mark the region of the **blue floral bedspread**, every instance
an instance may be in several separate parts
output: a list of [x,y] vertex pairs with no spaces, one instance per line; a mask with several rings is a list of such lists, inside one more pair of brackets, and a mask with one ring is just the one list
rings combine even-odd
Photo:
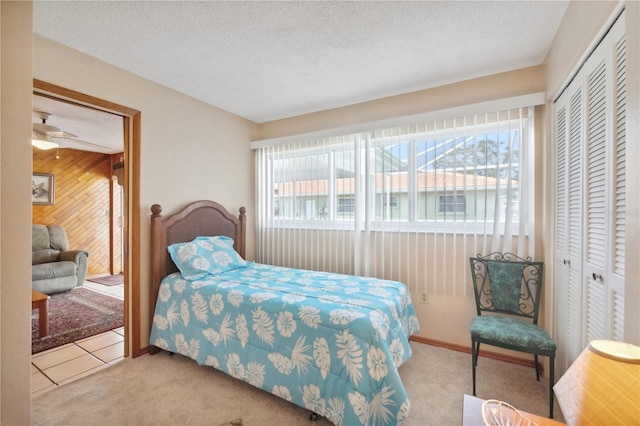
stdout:
[[319,414],[338,425],[376,424],[402,424],[408,415],[410,402],[397,370],[411,355],[408,337],[419,329],[414,308],[405,284],[392,281],[271,266],[253,263],[250,267],[237,269],[196,281],[187,281],[178,273],[171,274],[162,281],[156,305],[150,343],[160,348],[190,357],[202,365],[212,366],[228,374]]

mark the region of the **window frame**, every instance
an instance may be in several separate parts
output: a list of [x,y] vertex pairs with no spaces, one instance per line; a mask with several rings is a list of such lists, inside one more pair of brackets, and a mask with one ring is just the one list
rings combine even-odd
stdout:
[[[439,232],[446,229],[457,233],[463,225],[463,232],[484,232],[487,226],[495,222],[492,217],[478,219],[474,216],[468,217],[466,210],[468,203],[468,192],[466,188],[456,189],[456,193],[448,194],[446,190],[439,198],[450,196],[464,196],[464,201],[460,211],[442,211],[441,203],[438,201],[437,218],[429,218],[419,219],[417,210],[419,193],[416,182],[418,170],[416,152],[418,143],[442,131],[426,131],[397,136],[380,136],[380,130],[340,136],[341,142],[331,145],[328,149],[319,145],[292,151],[296,152],[295,157],[317,153],[328,154],[333,173],[328,184],[326,212],[318,211],[314,219],[293,217],[281,218],[270,217],[265,223],[274,228],[311,229],[347,229],[354,230],[366,227],[373,230],[406,229],[415,232]],[[340,210],[340,203],[348,194],[336,194],[335,157],[336,152],[351,151],[354,161],[359,164],[354,164],[354,180],[360,179],[364,188],[370,187],[371,176],[367,177],[371,159],[363,152],[385,146],[385,141],[407,144],[411,157],[408,161],[407,179],[413,185],[406,188],[409,208],[406,219],[376,219],[375,204],[364,191],[356,192],[358,184],[353,185],[354,194],[353,217],[357,209],[364,209],[363,225],[357,226],[354,218],[339,218],[346,213]],[[533,115],[514,119],[500,121],[474,126],[474,132],[465,132],[461,129],[452,129],[449,136],[462,134],[476,138],[483,137],[488,140],[488,135],[502,131],[506,128],[512,132],[519,131],[521,148],[524,129],[522,123],[533,119]],[[522,151],[517,166],[520,171],[525,160]],[[388,197],[396,199],[396,206],[391,208],[398,209],[398,195],[392,192]],[[355,151],[360,145],[359,141],[366,141],[368,147]],[[386,208],[387,200],[384,195],[382,205]],[[513,127],[513,121],[520,122],[520,126]],[[518,216],[513,219],[518,225]],[[501,167],[500,163],[491,167]],[[372,192],[378,193],[375,187]]]

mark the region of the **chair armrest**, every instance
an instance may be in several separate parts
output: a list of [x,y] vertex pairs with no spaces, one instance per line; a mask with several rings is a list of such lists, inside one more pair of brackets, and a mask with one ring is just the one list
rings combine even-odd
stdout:
[[63,261],[72,261],[76,263],[78,263],[81,256],[88,257],[89,255],[88,251],[82,250],[70,250],[68,251],[62,251],[60,254],[60,260]]
[[77,264],[77,285],[82,286],[86,278],[88,267],[88,259],[89,253],[84,250],[71,250],[67,251],[60,252],[60,261],[71,261]]

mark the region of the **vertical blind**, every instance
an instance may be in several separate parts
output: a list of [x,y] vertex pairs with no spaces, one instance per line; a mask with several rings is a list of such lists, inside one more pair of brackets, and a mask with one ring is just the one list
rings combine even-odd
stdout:
[[468,257],[478,254],[485,255],[496,251],[513,253],[521,257],[534,257],[535,218],[532,198],[534,185],[533,151],[534,133],[534,107],[527,106],[484,113],[325,137],[289,139],[284,143],[264,144],[256,148],[257,210],[257,262],[283,266],[369,276],[401,281],[414,291],[466,295],[469,285]]

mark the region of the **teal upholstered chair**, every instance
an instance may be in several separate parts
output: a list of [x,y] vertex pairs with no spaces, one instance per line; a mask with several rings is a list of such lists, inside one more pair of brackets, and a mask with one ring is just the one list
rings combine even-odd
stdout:
[[493,253],[486,256],[469,258],[477,311],[477,315],[471,322],[470,330],[472,345],[472,367],[473,395],[476,395],[476,369],[480,343],[527,353],[534,355],[537,381],[540,379],[538,356],[548,356],[550,361],[549,382],[549,417],[553,418],[553,396],[554,362],[556,345],[547,332],[537,325],[540,296],[542,285],[543,263],[521,258],[509,253]]

